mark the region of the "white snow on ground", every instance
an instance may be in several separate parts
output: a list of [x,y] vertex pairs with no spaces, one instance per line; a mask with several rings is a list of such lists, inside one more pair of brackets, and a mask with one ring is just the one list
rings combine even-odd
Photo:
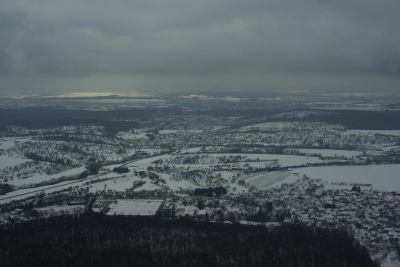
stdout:
[[134,191],[149,190],[153,190],[160,189],[160,186],[157,185],[153,183],[148,179],[146,183],[144,185]]
[[181,130],[161,130],[157,132],[159,132],[159,134],[171,134],[181,132]]
[[14,157],[9,157],[6,155],[1,155],[0,158],[0,169],[2,169],[8,167],[15,166],[15,165],[29,161],[32,161],[29,159]]
[[292,175],[290,173],[278,171],[276,172],[269,172],[257,173],[244,176],[240,176],[240,180],[243,180],[251,186],[255,186],[257,188],[261,190],[265,189],[277,182],[282,180]]
[[191,188],[195,188],[200,187],[193,184],[193,183],[188,180],[175,181],[167,179],[166,180],[167,186],[173,190],[179,190],[179,188],[186,189]]
[[5,150],[10,148],[14,146],[14,142],[10,140],[2,139],[0,139],[0,149],[1,149]]
[[317,157],[312,157],[300,156],[292,155],[270,154],[210,154],[210,155],[215,157],[220,156],[238,156],[238,155],[242,156],[246,156],[247,158],[256,160],[257,158],[260,160],[272,160],[277,159],[280,165],[282,166],[286,166],[301,165],[309,163],[320,163],[325,161],[321,160]]
[[316,157],[309,157],[288,155],[263,155],[266,157],[260,157],[260,159],[278,159],[279,164],[282,166],[302,165],[304,164],[311,163],[319,163],[323,162],[323,161]]
[[199,151],[203,148],[201,147],[195,147],[197,148],[182,149],[180,152],[180,154],[192,153],[201,152]]
[[[319,178],[331,182],[345,182],[349,183],[372,184],[372,187],[361,187],[362,189],[367,190],[371,189],[376,190],[389,191],[400,190],[400,164],[389,164],[387,165],[378,165],[356,166],[339,166],[317,167],[296,168],[292,171],[292,175],[285,179],[272,184],[271,186],[281,186],[282,183],[290,183],[295,181],[304,175],[306,175],[311,178]],[[346,189],[346,186],[333,185],[329,183],[326,187],[336,189]],[[293,174],[298,172],[298,175]],[[351,186],[347,187],[351,189]]]
[[400,136],[400,130],[346,130],[346,133],[350,133],[352,134],[356,133],[367,134],[376,134],[393,135]]
[[36,174],[25,179],[18,179],[14,178],[11,182],[11,180],[6,183],[8,183],[16,186],[20,186],[26,184],[38,183],[44,181],[45,181],[64,176],[74,175],[75,174],[79,174],[86,170],[85,167],[79,167],[73,169],[62,172],[55,174],[49,175],[36,173]]
[[198,210],[198,207],[196,206],[190,205],[184,206],[185,205],[177,207],[178,208],[182,208],[186,211],[184,211],[184,215],[188,215],[193,216],[193,212],[194,214],[195,210]]
[[161,149],[140,149],[140,151],[145,152],[146,152],[150,155],[158,154],[161,153]]
[[294,111],[291,111],[279,113],[275,115],[272,115],[271,118],[303,118],[307,117],[311,115],[317,115],[332,114],[332,112],[318,111],[309,111],[305,110],[303,111],[298,110]]
[[190,129],[186,130],[161,130],[160,129],[159,134],[166,134],[183,133],[199,133],[203,132],[203,130],[199,130]]
[[205,95],[198,95],[192,94],[190,95],[181,95],[178,97],[182,98],[186,98],[191,99],[189,98],[202,99],[206,99],[210,98],[211,99],[215,99],[211,96]]
[[150,164],[150,163],[159,159],[162,159],[167,158],[172,156],[170,155],[159,155],[161,156],[157,156],[149,158],[139,160],[131,162],[127,164],[126,163],[126,167],[135,167],[140,166],[146,164]]
[[[59,183],[55,185],[44,186],[35,188],[22,189],[10,192],[5,195],[0,196],[0,203],[5,203],[14,200],[18,200],[23,199],[29,196],[32,196],[36,194],[39,194],[39,192],[43,191],[46,193],[50,193],[56,191],[62,190],[71,187],[80,186],[84,182],[80,181],[72,181],[75,183],[69,184],[71,181],[67,181],[65,182]],[[3,199],[8,197],[14,197],[10,199]],[[21,194],[27,194],[25,195],[18,196]],[[51,188],[54,187],[56,188]]]
[[343,129],[343,126],[317,122],[312,122],[304,124],[303,122],[265,122],[257,124],[245,126],[239,129],[239,131],[260,130],[268,132],[286,131],[291,130],[289,131],[308,130],[332,130]]
[[[149,178],[143,179],[127,174],[126,177],[122,177],[123,175],[111,172],[100,176],[100,178],[110,178],[114,177],[116,178],[107,181],[93,184],[90,188],[91,193],[97,190],[104,190],[104,184],[107,184],[107,189],[122,191],[133,186],[133,182],[140,179],[146,181],[146,184],[135,190],[150,190],[159,189],[160,186],[153,184]],[[71,186],[80,186],[84,182],[78,181],[66,181],[58,184],[34,188],[22,189],[8,193],[5,197],[10,197],[20,195],[20,194],[31,193],[32,194],[25,195],[2,201],[0,202],[7,202],[11,200],[15,200],[24,198],[30,195],[34,195],[39,191],[43,190],[47,193],[67,188]],[[83,172],[86,168],[81,167],[52,175],[36,175],[26,179],[16,179],[10,184],[18,185],[41,182],[42,181]],[[154,161],[162,158],[171,157],[170,155],[162,155],[154,157],[140,160],[132,162],[126,165],[126,167],[139,166],[144,167]],[[167,185],[173,189],[186,188],[194,188],[194,184],[188,181],[182,181],[176,182],[167,180]],[[104,168],[111,169],[116,166],[121,166],[121,164],[107,166]],[[61,187],[51,188],[55,186],[59,186]],[[169,177],[162,176],[164,179]],[[26,161],[24,158],[22,162]],[[72,184],[68,183],[75,182]]]
[[118,203],[113,203],[109,205],[110,209],[106,215],[131,215],[150,216],[154,216],[164,200],[118,200]]
[[73,212],[74,210],[83,209],[85,208],[85,205],[76,205],[70,206],[65,205],[61,206],[50,206],[38,208],[35,209],[39,211],[49,210],[49,211],[53,210],[54,212],[58,212],[63,210],[66,211],[71,211]]
[[[106,190],[126,191],[125,190],[125,189],[132,188],[133,184],[133,182],[137,180],[142,180],[138,177],[134,176],[128,176],[124,177],[120,176],[122,177],[117,177],[114,179],[109,180],[102,182],[95,183],[89,186],[90,188],[90,192],[95,192],[100,190],[104,190],[105,183],[107,185]],[[147,179],[142,179],[144,180],[148,182]],[[102,178],[106,177],[107,176],[102,176]],[[115,172],[113,175],[116,176]]]
[[384,151],[389,151],[393,149],[399,149],[400,147],[398,146],[388,146],[386,147],[382,147],[380,148]]
[[316,109],[331,110],[355,110],[372,111],[380,111],[382,110],[382,106],[378,105],[375,106],[373,105],[369,106],[353,106],[345,107],[347,106],[333,107],[315,107]]
[[104,170],[113,171],[114,168],[119,167],[124,167],[124,164],[119,163],[117,164],[105,165],[101,167],[101,170]]
[[[19,200],[31,196],[38,194],[42,191],[49,193],[69,188],[70,187],[82,186],[86,188],[88,186],[83,184],[88,181],[76,180],[71,181],[67,181],[51,185],[44,186],[33,188],[21,189],[7,193],[6,195],[0,196],[0,203],[5,203],[14,200]],[[109,174],[94,176],[89,178],[88,180],[92,179],[101,178],[106,178],[113,177],[118,178],[118,174],[114,173],[107,173]],[[104,183],[98,183],[103,185],[102,186],[101,190],[104,190]],[[13,197],[10,199],[4,199],[4,198]],[[113,179],[108,182],[113,183]],[[77,170],[75,169],[69,170],[70,171]]]
[[12,142],[13,147],[14,145],[15,144],[20,143],[34,141],[30,138],[24,137],[8,137],[10,138],[5,138],[2,140],[9,140],[7,141]]
[[100,191],[104,190],[106,184],[106,190],[125,191],[125,190],[133,187],[133,182],[138,181],[145,181],[146,183],[140,187],[134,190],[136,191],[145,190],[153,190],[161,188],[159,185],[154,184],[152,180],[148,178],[142,178],[132,175],[134,174],[126,175],[119,175],[111,173],[100,177],[105,178],[116,177],[106,181],[95,183],[89,186],[89,191],[92,192]]
[[[392,251],[387,254],[386,259],[383,259],[384,260],[380,263],[380,267],[399,267],[400,265],[400,261],[392,258],[396,258],[396,253],[393,251]],[[374,255],[370,255],[373,260],[377,259],[377,258],[382,260],[383,253],[381,252],[379,253]]]
[[291,124],[287,122],[264,122],[266,123],[262,123],[246,126],[242,127],[241,130],[242,131],[246,131],[256,129],[254,128],[267,130],[274,131],[280,131],[285,127],[289,126]]
[[255,222],[244,220],[239,220],[238,222],[243,225],[255,225],[264,226],[275,227],[279,227],[280,225],[280,223],[278,222]]
[[340,156],[348,157],[357,156],[362,154],[362,152],[358,151],[343,150],[339,150],[319,149],[299,149],[299,152],[303,153],[312,154],[321,154],[322,157],[342,157]]
[[122,133],[118,133],[117,137],[124,139],[139,139],[143,138],[148,139],[149,137],[145,135],[148,133],[140,133],[138,134],[126,132],[120,132]]

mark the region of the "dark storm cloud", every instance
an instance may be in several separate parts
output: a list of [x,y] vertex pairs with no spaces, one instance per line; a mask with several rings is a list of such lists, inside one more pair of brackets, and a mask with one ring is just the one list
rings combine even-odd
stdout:
[[212,1],[150,0],[143,1],[65,0],[56,1],[34,0],[1,1],[0,6],[0,75],[31,75],[47,77],[85,77],[107,75],[191,75],[213,73],[328,73],[357,73],[398,76],[400,69],[400,34],[397,28],[400,23],[400,1],[390,0],[375,1],[369,0],[251,0],[247,1],[231,0]]

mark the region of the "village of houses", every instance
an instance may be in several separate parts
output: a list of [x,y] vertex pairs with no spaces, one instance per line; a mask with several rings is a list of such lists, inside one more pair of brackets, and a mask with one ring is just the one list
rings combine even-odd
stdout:
[[[346,130],[341,126],[317,122],[263,121],[265,119],[247,117],[231,119],[197,116],[170,116],[150,119],[134,130],[121,131],[113,137],[107,134],[103,126],[68,126],[31,130],[23,127],[9,126],[4,128],[0,154],[4,166],[1,170],[2,186],[0,193],[6,192],[0,205],[0,228],[14,228],[21,222],[68,214],[80,214],[86,212],[94,212],[110,216],[151,216],[171,220],[182,218],[228,224],[259,225],[273,229],[277,229],[286,224],[302,224],[308,227],[318,227],[343,229],[352,234],[376,256],[393,251],[399,246],[400,198],[398,183],[400,133],[387,131],[362,131]],[[218,196],[195,195],[195,187],[225,187],[227,192]],[[102,162],[102,167],[98,175],[86,171],[90,162]],[[111,167],[122,165],[133,170],[128,174],[114,174]],[[14,190],[10,192],[3,189],[6,184]],[[19,198],[25,192],[30,192],[28,198]],[[298,115],[297,111],[285,116]]]
[[[374,191],[367,185],[358,185],[348,186],[341,189],[324,189],[324,182],[319,179],[312,179],[304,176],[293,183],[283,184],[279,187],[262,190],[251,187],[244,191],[235,193],[230,190],[225,194],[218,197],[207,197],[194,195],[192,190],[187,189],[178,191],[167,190],[139,191],[134,195],[125,196],[124,192],[109,190],[103,190],[92,193],[78,188],[67,191],[48,194],[40,194],[36,196],[2,205],[0,217],[0,227],[5,228],[15,227],[18,223],[39,218],[68,214],[79,214],[88,211],[102,213],[106,216],[156,216],[162,219],[177,219],[182,218],[228,224],[259,225],[274,229],[286,224],[302,224],[308,227],[321,227],[343,229],[354,235],[360,242],[368,248],[372,255],[377,255],[394,251],[399,245],[400,227],[400,195],[396,192]],[[268,215],[269,221],[250,220],[251,215],[262,212]],[[272,209],[267,209],[265,203],[271,203]]]

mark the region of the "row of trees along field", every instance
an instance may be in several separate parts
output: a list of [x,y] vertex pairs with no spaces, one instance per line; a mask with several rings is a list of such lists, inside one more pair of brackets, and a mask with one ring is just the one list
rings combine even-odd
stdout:
[[67,216],[49,218],[19,224],[17,228],[5,230],[0,233],[0,266],[28,266],[32,267],[61,266],[215,266],[343,266],[379,266],[370,257],[366,249],[345,232],[334,230],[302,227],[293,225],[279,228],[279,230],[269,230],[265,227],[255,226],[231,225],[192,221],[187,219],[173,220],[165,220],[154,218],[117,216],[113,217],[89,213],[79,217]]

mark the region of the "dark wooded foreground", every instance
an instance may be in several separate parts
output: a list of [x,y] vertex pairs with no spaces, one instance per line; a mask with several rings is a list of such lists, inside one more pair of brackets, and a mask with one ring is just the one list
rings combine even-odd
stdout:
[[29,267],[64,266],[183,266],[346,266],[358,266],[362,267],[377,266],[370,258],[366,249],[358,244],[354,239],[344,232],[334,230],[306,228],[301,226],[286,226],[274,231],[270,231],[264,227],[246,226],[196,222],[184,219],[176,220],[163,220],[155,218],[131,217],[107,217],[95,214],[84,214],[80,218],[69,216],[53,218],[20,224],[18,228],[10,229],[0,232],[0,266],[25,266]]

